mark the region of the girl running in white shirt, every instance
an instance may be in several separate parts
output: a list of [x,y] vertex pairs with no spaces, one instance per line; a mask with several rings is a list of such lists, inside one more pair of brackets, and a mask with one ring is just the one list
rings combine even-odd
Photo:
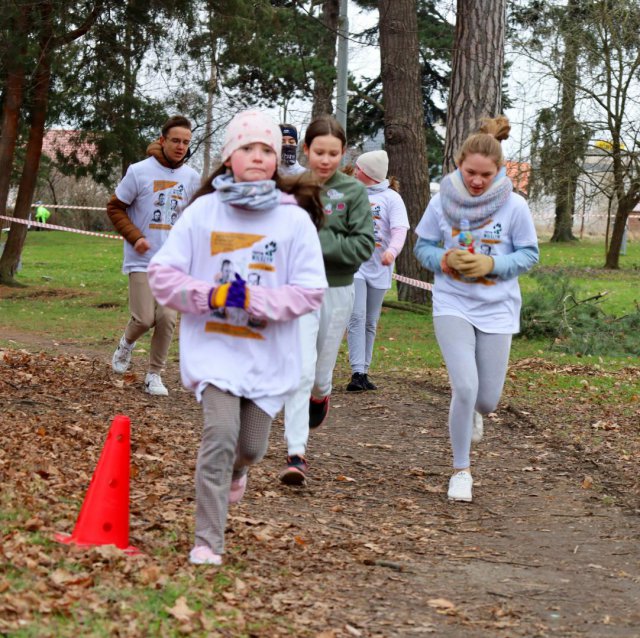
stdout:
[[[196,505],[195,542],[188,559],[195,564],[221,564],[228,504],[240,501],[247,486],[247,467],[261,459],[266,451],[271,421],[284,404],[285,396],[299,385],[300,351],[297,318],[320,307],[327,284],[317,228],[322,222],[323,213],[317,186],[304,178],[295,183],[296,197],[310,212],[299,207],[293,195],[282,193],[277,172],[282,140],[279,126],[264,113],[248,110],[235,116],[226,130],[221,165],[178,220],[165,244],[149,265],[149,279],[153,293],[160,302],[183,313],[180,329],[180,363],[183,382],[203,404],[204,425],[196,469]],[[227,270],[231,280],[221,284],[220,273]]]
[[398,183],[395,178],[387,179],[388,159],[386,151],[380,150],[362,154],[356,161],[354,176],[366,186],[370,204],[374,227],[375,250],[370,259],[363,264],[354,276],[355,298],[353,311],[349,321],[347,335],[352,378],[346,389],[350,391],[362,391],[378,389],[368,376],[376,333],[376,329],[386,291],[391,288],[394,261],[403,248],[409,224],[406,208],[398,191]]
[[483,427],[482,415],[494,411],[500,398],[505,380],[512,336],[519,331],[521,299],[517,277],[534,266],[539,256],[535,227],[526,200],[515,193],[507,175],[500,141],[508,137],[510,126],[507,117],[501,116],[484,122],[479,132],[468,137],[456,157],[457,169],[442,180],[439,193],[432,198],[416,230],[419,237],[414,253],[423,266],[436,274],[433,295],[434,330],[449,374],[452,391],[449,420],[454,472],[449,482],[448,499],[471,502],[473,481],[470,470],[470,445],[481,440]]

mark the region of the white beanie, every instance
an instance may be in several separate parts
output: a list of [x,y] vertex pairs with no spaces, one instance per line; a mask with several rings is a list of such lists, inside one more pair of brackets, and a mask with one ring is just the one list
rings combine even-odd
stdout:
[[362,154],[356,161],[356,166],[368,176],[368,177],[377,182],[382,182],[387,178],[388,164],[388,156],[386,152],[387,151],[379,150]]
[[236,114],[226,127],[224,142],[221,154],[221,161],[225,163],[236,149],[252,143],[260,142],[272,148],[276,154],[278,163],[280,161],[282,142],[282,135],[279,125],[273,121],[269,115],[263,112],[254,110],[248,110]]

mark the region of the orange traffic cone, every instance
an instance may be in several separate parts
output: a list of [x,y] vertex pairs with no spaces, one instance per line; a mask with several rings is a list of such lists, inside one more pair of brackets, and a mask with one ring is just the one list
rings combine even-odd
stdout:
[[56,540],[67,544],[71,543],[84,546],[107,545],[111,544],[132,554],[140,551],[129,545],[129,485],[130,463],[130,418],[123,415],[117,415],[113,420],[74,529],[70,537],[56,533]]

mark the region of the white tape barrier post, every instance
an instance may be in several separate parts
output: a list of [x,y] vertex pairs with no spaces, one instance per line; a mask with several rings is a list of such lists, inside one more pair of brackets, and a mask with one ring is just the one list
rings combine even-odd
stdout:
[[32,226],[55,230],[59,230],[79,234],[100,237],[118,240],[123,240],[123,238],[119,235],[94,232],[56,225],[47,223],[37,222],[31,220],[5,216],[0,216],[0,220],[5,220],[11,223],[14,223]]

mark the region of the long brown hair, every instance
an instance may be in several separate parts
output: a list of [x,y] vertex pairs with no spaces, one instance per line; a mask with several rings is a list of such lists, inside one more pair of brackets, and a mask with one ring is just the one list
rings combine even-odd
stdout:
[[304,138],[304,142],[307,147],[310,147],[314,139],[319,136],[330,135],[336,137],[341,141],[343,151],[347,144],[346,133],[340,123],[334,118],[325,114],[313,120],[306,129]]
[[485,118],[482,123],[478,131],[466,138],[454,159],[458,168],[467,156],[473,154],[480,154],[493,160],[499,169],[504,165],[504,157],[500,142],[508,138],[511,127],[508,119],[505,115],[501,115],[494,118]]
[[[276,171],[274,178],[277,189],[294,196],[299,206],[307,211],[316,229],[320,229],[324,221],[324,212],[320,196],[321,188],[316,178],[309,171],[295,176],[283,177]],[[223,163],[219,165],[195,193],[190,203],[202,196],[216,191],[212,183],[217,176],[225,174],[228,170]]]

